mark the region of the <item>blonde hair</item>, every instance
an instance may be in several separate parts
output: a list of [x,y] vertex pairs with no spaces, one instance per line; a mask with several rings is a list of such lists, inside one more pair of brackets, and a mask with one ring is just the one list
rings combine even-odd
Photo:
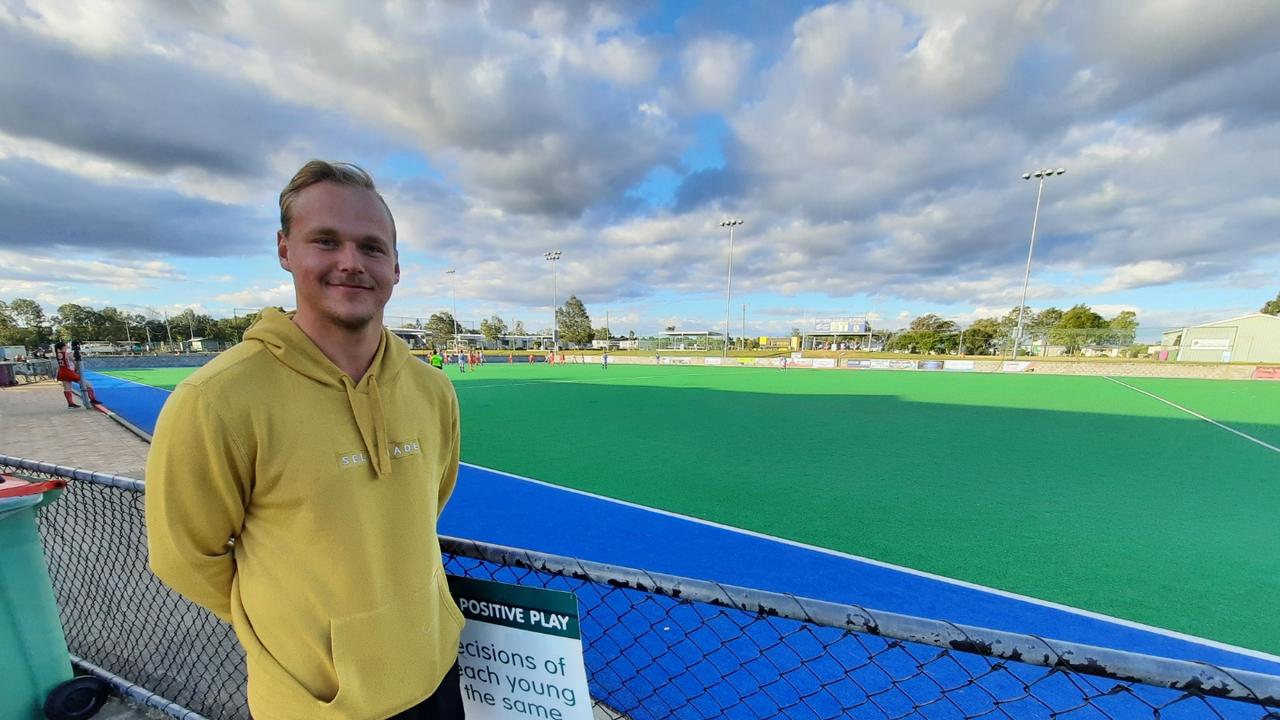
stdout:
[[366,189],[377,197],[386,210],[392,226],[392,242],[396,240],[395,220],[386,202],[377,190],[372,176],[366,171],[353,163],[339,162],[331,162],[313,159],[303,165],[280,193],[279,200],[281,232],[287,236],[290,230],[293,204],[298,194],[307,187],[323,182],[331,182],[336,184]]

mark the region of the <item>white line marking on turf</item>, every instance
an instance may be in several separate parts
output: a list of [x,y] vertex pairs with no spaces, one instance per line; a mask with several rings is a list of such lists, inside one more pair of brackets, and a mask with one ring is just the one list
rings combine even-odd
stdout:
[[553,489],[739,534],[782,544],[809,551],[858,562],[956,586],[1115,624],[1121,626],[1279,664],[1280,656],[1120,618],[956,579],[852,554],[774,536],[596,494],[462,461],[462,465]]
[[1259,439],[1241,431],[1235,429],[1160,396],[1129,384],[1108,376],[1104,376],[1108,380],[1157,400],[1190,415],[1250,441],[1276,453],[1280,453],[1280,448]]
[[104,378],[108,378],[115,380],[123,381],[154,390],[158,390],[168,392],[173,392],[166,388],[158,387],[127,378],[109,374],[105,372],[95,371],[90,370],[85,372],[91,372]]
[[465,384],[461,385],[454,384],[456,390],[471,388],[503,388],[532,385],[557,384],[606,384],[614,382],[649,379],[677,377],[700,376],[700,373],[678,373],[680,374],[642,376],[587,380],[552,379],[514,383]]

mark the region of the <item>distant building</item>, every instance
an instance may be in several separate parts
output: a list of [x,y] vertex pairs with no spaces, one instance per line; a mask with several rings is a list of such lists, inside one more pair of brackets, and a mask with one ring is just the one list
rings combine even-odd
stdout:
[[866,316],[823,318],[814,319],[812,329],[803,332],[799,347],[792,345],[792,350],[875,350],[882,349],[884,341],[882,336],[878,338],[872,330]]
[[193,338],[183,343],[184,350],[188,352],[220,352],[226,348],[227,344],[221,341],[207,338]]
[[592,349],[605,349],[634,350],[639,348],[639,341],[631,339],[612,339],[608,340],[592,339]]
[[398,327],[396,328],[388,328],[390,332],[405,341],[411,349],[426,349],[429,345],[429,335],[427,331],[419,328]]
[[712,349],[720,349],[724,343],[723,334],[708,330],[699,331],[664,331],[660,333],[656,349],[684,351],[706,351]]
[[1269,363],[1280,362],[1280,317],[1259,313],[1246,315],[1165,332],[1160,346],[1169,352],[1170,357],[1179,361],[1200,362],[1246,362]]

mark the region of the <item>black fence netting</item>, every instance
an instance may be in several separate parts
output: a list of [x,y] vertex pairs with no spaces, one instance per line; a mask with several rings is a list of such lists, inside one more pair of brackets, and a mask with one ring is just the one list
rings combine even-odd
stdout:
[[[1280,718],[1280,677],[1087,646],[652,573],[446,537],[443,543],[447,571],[454,575],[570,591],[578,599],[585,665],[596,716],[640,720],[667,718],[1071,718]],[[142,483],[131,479],[71,469],[0,455],[0,472],[33,478],[64,478],[70,481],[62,496],[40,510],[38,523],[71,652],[88,665],[148,690],[171,714],[236,719],[247,718],[243,655],[229,627],[166,588],[147,569]]]

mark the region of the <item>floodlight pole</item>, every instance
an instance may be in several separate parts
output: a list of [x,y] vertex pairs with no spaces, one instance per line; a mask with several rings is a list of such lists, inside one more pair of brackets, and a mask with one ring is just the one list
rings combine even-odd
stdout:
[[544,253],[544,259],[552,262],[553,266],[553,323],[552,327],[553,333],[553,352],[557,354],[559,350],[558,341],[558,314],[557,310],[558,300],[558,262],[562,255],[562,251],[557,250]]
[[720,227],[729,227],[728,273],[727,271],[726,298],[725,331],[724,342],[722,346],[722,357],[727,357],[727,352],[731,328],[730,323],[731,293],[733,260],[734,228],[744,223],[741,219],[731,218],[720,221]]
[[1013,349],[1013,360],[1017,360],[1023,333],[1025,306],[1029,281],[1029,276],[1036,237],[1038,224],[1038,219],[1045,178],[1066,173],[1065,168],[1059,168],[1055,170],[1051,169],[1040,170],[1033,173],[1024,173],[1022,176],[1025,181],[1033,177],[1038,178],[1038,187],[1030,242],[1022,292],[1022,298],[1018,311],[1018,322]]
[[454,348],[455,354],[458,350],[458,321],[456,309],[456,268],[445,271],[445,274],[451,275],[452,285],[452,323]]

